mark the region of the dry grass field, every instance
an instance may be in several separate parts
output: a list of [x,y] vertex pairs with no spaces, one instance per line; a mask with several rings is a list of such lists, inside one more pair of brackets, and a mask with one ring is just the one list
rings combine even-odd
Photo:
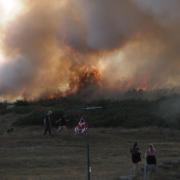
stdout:
[[[7,134],[4,129],[9,125],[4,122],[11,116],[6,116],[6,118],[1,118],[0,140],[1,144],[0,149],[0,180],[86,180],[86,138],[74,136],[72,129],[64,130],[61,134],[57,135],[57,134],[52,137],[42,135],[43,131],[43,128],[34,126],[23,128],[15,128],[13,132]],[[130,157],[129,148],[134,141],[138,141],[141,149],[143,155],[148,144],[152,143],[156,146],[158,153],[158,169],[156,175],[152,178],[155,180],[180,180],[180,131],[175,131],[167,129],[149,128],[127,130],[119,128],[95,128],[89,130],[90,156],[92,171],[91,180],[118,180],[122,176],[126,176],[131,174],[132,167]],[[144,161],[144,157],[141,165],[140,169],[142,169]],[[140,176],[135,179],[139,180],[143,178]]]

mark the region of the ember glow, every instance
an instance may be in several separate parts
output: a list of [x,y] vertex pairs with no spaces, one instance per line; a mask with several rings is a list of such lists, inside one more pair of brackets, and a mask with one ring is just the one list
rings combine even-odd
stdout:
[[0,97],[9,100],[21,97],[29,100],[36,99],[43,97],[52,98],[61,96],[65,96],[79,92],[88,98],[90,94],[99,96],[99,93],[115,93],[135,88],[135,89],[152,90],[167,88],[174,88],[180,86],[180,53],[179,49],[180,41],[180,12],[178,8],[180,5],[180,1],[174,0],[160,0],[156,1],[152,0],[128,0],[124,1],[110,0],[96,0],[92,1],[86,0],[33,0],[0,0]]

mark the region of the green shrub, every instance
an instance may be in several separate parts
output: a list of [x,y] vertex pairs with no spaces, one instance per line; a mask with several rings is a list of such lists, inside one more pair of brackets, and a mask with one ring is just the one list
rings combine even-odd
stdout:
[[[50,108],[53,112],[53,124],[56,125],[56,121],[62,116],[65,116],[68,121],[68,127],[74,127],[82,115],[86,119],[90,127],[115,127],[119,126],[127,128],[135,128],[151,126],[166,127],[180,127],[180,118],[169,122],[169,119],[165,119],[159,115],[158,110],[158,105],[162,100],[151,101],[139,99],[131,99],[118,101],[102,100],[98,100],[90,102],[82,102],[81,99],[78,103],[78,100],[66,99],[50,101],[46,100],[47,101],[41,101],[29,104],[24,106],[19,105],[12,111],[19,114],[27,114],[20,118],[14,124],[19,126],[34,125],[42,125],[44,116]],[[100,106],[103,108],[101,109],[87,110],[86,107],[90,107],[92,106]]]

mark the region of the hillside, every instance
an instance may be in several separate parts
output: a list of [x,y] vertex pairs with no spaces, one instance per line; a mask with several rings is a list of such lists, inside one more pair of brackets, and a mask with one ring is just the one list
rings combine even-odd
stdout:
[[173,128],[180,129],[180,113],[179,109],[180,101],[180,96],[172,96],[162,97],[158,99],[152,100],[138,98],[138,99],[110,100],[104,99],[87,101],[77,98],[62,98],[50,100],[41,100],[34,102],[18,101],[13,104],[3,103],[0,104],[0,115],[14,114],[15,119],[16,120],[12,122],[12,126],[21,126],[38,125],[42,125],[43,116],[44,117],[48,110],[52,110],[53,112],[54,126],[56,120],[63,115],[69,120],[68,125],[69,127],[73,127],[79,120],[81,116],[85,117],[91,127],[117,127],[132,128],[147,127],[151,126],[156,127]]

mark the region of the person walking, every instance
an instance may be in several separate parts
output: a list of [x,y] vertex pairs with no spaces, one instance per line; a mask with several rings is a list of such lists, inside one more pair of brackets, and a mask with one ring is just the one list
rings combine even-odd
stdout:
[[133,175],[136,176],[138,172],[138,165],[141,160],[141,154],[140,149],[137,142],[135,142],[130,150],[132,163],[133,163]]
[[49,110],[46,115],[44,119],[44,135],[43,133],[44,137],[47,133],[50,135],[52,135],[51,131],[52,123],[52,114],[53,114],[51,110]]

